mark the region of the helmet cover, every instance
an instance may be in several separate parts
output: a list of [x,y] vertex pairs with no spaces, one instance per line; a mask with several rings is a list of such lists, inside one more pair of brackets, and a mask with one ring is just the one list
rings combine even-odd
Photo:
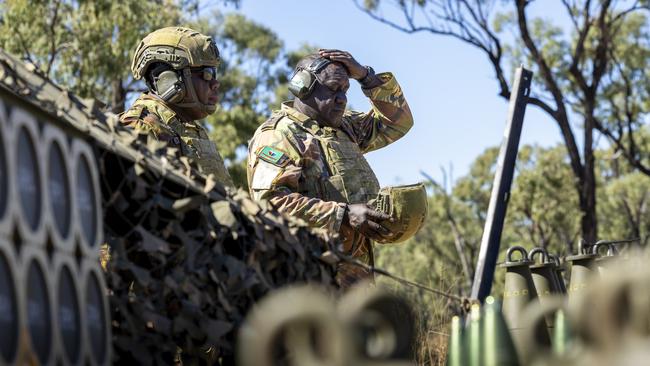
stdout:
[[131,68],[134,78],[138,80],[143,78],[148,68],[152,63],[159,62],[165,63],[169,65],[175,70],[179,70],[190,67],[212,66],[217,67],[220,62],[219,51],[211,37],[204,35],[197,31],[183,27],[165,27],[157,30],[147,35],[139,44],[136,49],[132,63]]
[[381,225],[387,228],[394,235],[375,241],[382,244],[389,243],[397,243],[405,241],[414,235],[421,227],[427,215],[428,209],[428,202],[425,188],[423,183],[398,186],[389,186],[380,189],[376,199],[370,200],[369,205],[379,211],[390,215],[394,222],[388,220],[382,221]]

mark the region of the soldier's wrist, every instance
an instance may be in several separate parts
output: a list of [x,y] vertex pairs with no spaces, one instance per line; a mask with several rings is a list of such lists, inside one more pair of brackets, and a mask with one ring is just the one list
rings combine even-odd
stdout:
[[365,67],[367,71],[366,75],[362,78],[358,80],[358,81],[363,89],[370,89],[378,86],[382,84],[382,81],[377,77],[373,68],[369,66],[365,66]]

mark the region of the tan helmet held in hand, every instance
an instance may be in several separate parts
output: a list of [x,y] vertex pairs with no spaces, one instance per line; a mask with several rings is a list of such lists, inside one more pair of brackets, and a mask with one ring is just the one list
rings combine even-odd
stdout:
[[375,241],[382,244],[403,242],[413,236],[421,227],[427,215],[428,210],[426,190],[423,183],[418,183],[409,185],[391,186],[381,188],[376,199],[372,200],[369,204],[377,210],[385,213],[391,216],[394,222],[385,221],[380,224],[390,230],[393,235],[390,237]]

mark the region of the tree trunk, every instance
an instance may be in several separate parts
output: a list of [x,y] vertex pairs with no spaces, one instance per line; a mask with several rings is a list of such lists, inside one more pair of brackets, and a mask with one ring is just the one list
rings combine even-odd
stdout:
[[111,106],[111,112],[118,114],[125,110],[125,101],[126,93],[123,87],[121,79],[114,79],[111,84],[112,89]]
[[596,243],[597,237],[596,191],[595,162],[593,147],[593,132],[595,124],[592,105],[587,106],[584,130],[584,148],[583,146],[584,158],[583,173],[581,181],[580,198],[580,205],[582,213],[581,223],[582,237],[589,244]]
[[596,204],[596,191],[593,170],[592,170],[590,178],[583,183],[580,201],[580,207],[582,212],[581,225],[582,238],[589,244],[595,243],[597,239],[597,227]]

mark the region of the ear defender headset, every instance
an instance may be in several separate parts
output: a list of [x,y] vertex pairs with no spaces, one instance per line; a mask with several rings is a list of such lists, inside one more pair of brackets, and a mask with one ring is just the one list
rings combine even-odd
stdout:
[[182,76],[174,70],[165,70],[156,77],[153,77],[153,88],[157,95],[166,102],[174,104],[183,100],[186,93],[185,84],[182,80]]
[[321,57],[319,57],[314,60],[305,68],[298,68],[291,77],[288,88],[293,95],[300,99],[307,97],[314,89],[317,79],[316,74],[319,72],[332,62],[331,60]]

